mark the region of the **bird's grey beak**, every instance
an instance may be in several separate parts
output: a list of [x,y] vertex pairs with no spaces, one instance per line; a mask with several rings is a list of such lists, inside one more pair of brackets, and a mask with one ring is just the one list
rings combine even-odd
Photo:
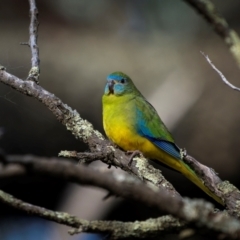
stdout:
[[112,94],[114,94],[114,86],[115,82],[112,80],[108,82],[109,93]]

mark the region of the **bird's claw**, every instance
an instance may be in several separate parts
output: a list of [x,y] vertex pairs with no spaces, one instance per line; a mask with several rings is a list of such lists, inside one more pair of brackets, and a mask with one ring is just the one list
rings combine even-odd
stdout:
[[181,151],[180,152],[181,158],[183,158],[187,156],[187,150],[184,148],[183,148],[179,150]]
[[125,153],[130,154],[131,154],[129,158],[128,167],[131,167],[132,162],[134,157],[142,153],[138,150],[133,150],[135,151],[128,151]]

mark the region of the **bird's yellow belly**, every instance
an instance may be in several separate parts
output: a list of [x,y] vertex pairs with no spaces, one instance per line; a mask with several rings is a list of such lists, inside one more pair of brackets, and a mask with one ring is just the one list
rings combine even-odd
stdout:
[[114,126],[113,128],[111,127],[107,127],[105,130],[107,135],[113,142],[124,150],[126,151],[130,151],[139,149],[139,145],[141,145],[141,141],[137,135],[133,133],[130,129],[119,126]]
[[131,151],[138,150],[142,152],[145,157],[152,159],[158,160],[167,165],[179,171],[181,167],[181,165],[179,161],[168,154],[156,146],[151,142],[147,139],[141,136],[134,131],[126,127],[122,126],[118,126],[110,127],[110,126],[105,129],[106,133],[111,140],[117,145],[126,151]]

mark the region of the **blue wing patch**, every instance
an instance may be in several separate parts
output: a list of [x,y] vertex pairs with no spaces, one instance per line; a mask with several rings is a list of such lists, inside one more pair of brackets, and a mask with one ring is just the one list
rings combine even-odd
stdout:
[[181,159],[180,149],[173,143],[159,139],[154,138],[144,135],[144,137],[145,137],[153,143],[158,147],[170,155],[177,159]]
[[137,109],[137,113],[138,119],[137,117],[138,123],[138,133],[149,140],[158,147],[170,155],[177,159],[181,159],[180,149],[172,142],[159,138],[153,137],[152,133],[149,128],[146,127],[146,121],[143,117],[143,115],[141,111]]

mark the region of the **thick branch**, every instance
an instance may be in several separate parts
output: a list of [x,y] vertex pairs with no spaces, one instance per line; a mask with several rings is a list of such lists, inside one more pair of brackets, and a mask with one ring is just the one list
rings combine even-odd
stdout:
[[[46,160],[46,159],[37,157],[29,156],[6,156],[4,164],[7,166],[8,163],[15,164],[19,164],[25,167],[26,171],[31,174],[42,176],[54,177],[73,182],[80,184],[90,185],[94,185],[105,189],[117,195],[135,200],[142,199],[140,201],[153,206],[156,204],[157,200],[154,196],[159,189],[151,184],[146,184],[134,177],[129,175],[124,172],[120,172],[122,173],[112,171],[110,172],[103,172],[99,171],[86,167],[83,165],[77,165],[69,161],[54,158]],[[166,190],[162,189],[164,193],[166,192],[168,197],[171,197]],[[181,200],[181,196],[176,196],[173,198]],[[181,201],[177,203],[180,204]],[[160,198],[160,195],[157,197]]]
[[111,235],[111,239],[128,239],[131,237],[140,238],[144,239],[153,236],[158,236],[167,232],[171,231],[175,231],[180,228],[182,224],[177,220],[170,216],[166,216],[160,217],[156,219],[149,219],[145,221],[128,222],[112,221],[89,221],[81,219],[67,213],[54,211],[27,203],[8,194],[0,190],[0,201],[24,212],[44,218],[48,220],[52,221],[69,226],[75,229],[68,231],[72,234],[83,232],[100,233],[108,233]]
[[[166,190],[162,189],[160,190],[155,187],[146,184],[134,177],[132,177],[123,172],[122,173],[110,172],[101,172],[82,165],[76,165],[68,161],[56,159],[46,159],[29,156],[7,156],[5,161],[22,165],[28,173],[45,177],[48,176],[66,180],[81,184],[97,186],[105,189],[119,196],[140,202],[146,205],[151,206],[163,211],[171,214],[176,217],[184,220],[188,222],[199,224],[213,230],[226,234],[231,237],[236,237],[240,238],[240,222],[225,213],[215,212],[212,204],[206,202],[201,200],[195,200],[183,199],[179,197],[172,197]],[[20,209],[30,212],[31,207],[29,205],[21,207],[21,204],[13,204],[14,207],[19,206]],[[52,216],[57,217],[54,212],[49,215],[37,212],[38,215],[53,220]],[[4,196],[0,197],[3,201],[12,204],[11,201],[7,201]],[[65,222],[60,222],[65,224]]]
[[238,65],[240,68],[240,40],[238,35],[234,30],[230,28],[225,19],[221,17],[213,3],[209,0],[183,0],[186,2],[190,5],[202,15],[206,20],[208,22],[211,24],[217,34],[223,39],[230,49],[230,50]]

